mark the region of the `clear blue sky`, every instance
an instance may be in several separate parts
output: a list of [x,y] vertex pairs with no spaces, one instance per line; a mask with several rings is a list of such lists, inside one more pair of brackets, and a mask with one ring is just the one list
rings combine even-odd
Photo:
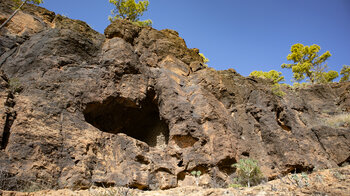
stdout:
[[[322,48],[321,52],[330,51],[332,56],[328,61],[329,69],[339,71],[344,64],[350,65],[350,0],[215,0],[150,0],[149,9],[141,19],[152,19],[154,28],[159,30],[167,28],[178,31],[181,37],[184,38],[189,48],[197,48],[210,59],[209,66],[219,70],[233,68],[246,77],[252,70],[260,70],[267,71],[274,69],[283,72],[288,83],[291,79],[291,70],[279,68],[281,64],[287,62],[286,58],[292,45],[296,43],[301,43],[305,45],[318,44]],[[45,2],[42,6],[50,10],[68,17],[85,21],[94,29],[102,33],[109,23],[107,19],[113,6],[106,0],[44,0]]]

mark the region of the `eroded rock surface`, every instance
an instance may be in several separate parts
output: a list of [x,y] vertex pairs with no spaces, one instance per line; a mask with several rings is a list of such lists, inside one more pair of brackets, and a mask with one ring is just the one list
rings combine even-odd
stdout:
[[219,196],[250,195],[268,196],[273,195],[281,195],[288,196],[301,195],[299,196],[308,195],[325,195],[348,196],[350,189],[349,185],[350,181],[350,166],[344,166],[346,167],[317,171],[311,174],[290,174],[284,177],[250,188],[246,187],[232,188],[206,188],[195,186],[179,187],[168,190],[143,191],[124,187],[113,187],[109,188],[91,187],[90,189],[86,190],[75,191],[66,189],[62,190],[44,190],[30,193],[24,192],[3,191],[3,196],[50,196],[67,195],[78,196],[111,195],[156,196]]
[[[317,169],[338,167],[350,161],[350,133],[348,125],[336,128],[331,127],[325,122],[328,117],[350,111],[350,83],[316,85],[301,89],[283,89],[287,94],[281,98],[273,93],[271,82],[259,79],[242,77],[233,70],[219,71],[204,67],[198,49],[188,49],[183,39],[173,30],[158,31],[149,27],[141,28],[124,21],[117,21],[109,26],[103,35],[91,29],[83,22],[69,19],[35,6],[31,6],[21,11],[18,17],[24,16],[40,22],[22,24],[16,18],[1,32],[0,43],[0,100],[1,104],[0,135],[1,144],[0,159],[0,190],[19,190],[34,183],[44,187],[56,188],[86,189],[92,186],[123,186],[145,190],[164,189],[195,185],[197,180],[190,175],[191,171],[201,171],[200,187],[225,187],[232,182],[235,170],[231,165],[239,159],[248,157],[256,159],[260,162],[264,176],[269,179],[292,172],[305,172]],[[0,17],[9,17],[11,0],[1,4]],[[20,90],[13,90],[9,80],[19,81]]]

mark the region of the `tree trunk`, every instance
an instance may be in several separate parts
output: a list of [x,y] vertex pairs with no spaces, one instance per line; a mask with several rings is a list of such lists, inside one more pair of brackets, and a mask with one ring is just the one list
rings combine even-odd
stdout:
[[0,30],[13,18],[22,7],[26,4],[28,0],[25,0],[20,6],[20,7],[16,9],[10,17],[2,24],[1,23]]

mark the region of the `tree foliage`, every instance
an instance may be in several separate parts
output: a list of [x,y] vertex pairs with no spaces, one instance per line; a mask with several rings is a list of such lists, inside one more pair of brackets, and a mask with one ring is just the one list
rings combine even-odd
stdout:
[[343,65],[343,69],[342,67],[340,74],[342,75],[342,79],[341,77],[340,82],[350,81],[350,66],[346,65]]
[[246,186],[250,187],[250,185],[256,185],[260,183],[262,177],[262,173],[259,166],[257,161],[252,159],[241,159],[238,161],[239,162],[232,165],[232,166],[237,168],[238,179],[238,183],[244,186]]
[[142,16],[144,12],[148,9],[149,2],[148,0],[140,1],[137,3],[133,0],[109,0],[109,2],[115,5],[115,8],[111,11],[112,15],[113,16],[109,16],[109,19],[111,22],[118,19],[126,19],[140,26],[149,26],[153,25],[151,20],[140,21],[140,16]]
[[208,67],[207,63],[209,62],[209,59],[205,57],[203,53],[199,53],[199,54],[202,58],[204,65],[204,67]]
[[317,80],[321,83],[328,83],[333,82],[334,79],[338,77],[339,77],[339,73],[336,71],[330,70],[330,71],[317,74],[321,77],[317,78],[319,79]]
[[199,54],[202,58],[203,59],[203,63],[205,64],[210,61],[209,60],[209,59],[204,56],[204,54],[200,53]]
[[326,72],[327,66],[325,62],[331,55],[329,51],[327,51],[323,54],[319,54],[321,47],[315,44],[310,46],[304,46],[303,44],[297,43],[292,46],[290,51],[291,53],[287,56],[287,60],[294,62],[289,64],[282,64],[281,67],[286,68],[292,69],[294,79],[299,82],[305,79],[305,76],[312,83],[324,83],[333,81],[334,79],[338,77],[338,73],[336,71],[332,71]]
[[27,1],[21,0],[13,0],[17,5],[21,5],[23,3],[32,3],[38,5],[44,2],[42,1],[44,0],[25,0]]
[[268,72],[258,71],[254,71],[250,73],[250,77],[251,76],[259,77],[267,79],[271,79],[275,84],[281,81],[284,81],[284,77],[281,72],[277,72],[276,70],[272,70]]

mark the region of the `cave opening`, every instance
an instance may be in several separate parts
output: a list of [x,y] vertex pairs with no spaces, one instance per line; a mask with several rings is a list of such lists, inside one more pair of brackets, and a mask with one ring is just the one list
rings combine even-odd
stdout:
[[146,143],[151,147],[164,147],[168,144],[169,136],[169,130],[167,122],[160,118],[159,112],[154,93],[147,94],[147,98],[142,101],[138,106],[132,101],[128,99],[119,97],[109,97],[101,103],[97,102],[88,103],[83,113],[86,121],[101,131],[116,134],[123,133],[131,137]]

